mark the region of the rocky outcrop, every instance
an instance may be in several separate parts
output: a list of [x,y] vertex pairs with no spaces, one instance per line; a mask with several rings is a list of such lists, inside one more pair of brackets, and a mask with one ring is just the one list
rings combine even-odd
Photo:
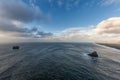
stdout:
[[12,50],[13,48],[13,50],[21,48],[18,46],[13,46]]
[[96,51],[93,52],[89,54],[88,55],[92,57],[98,57],[98,55]]

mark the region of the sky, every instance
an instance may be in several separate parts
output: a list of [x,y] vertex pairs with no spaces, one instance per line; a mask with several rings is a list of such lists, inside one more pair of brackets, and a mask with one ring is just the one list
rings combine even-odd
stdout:
[[113,42],[120,43],[120,0],[8,0],[0,0],[0,41],[1,43],[6,42]]

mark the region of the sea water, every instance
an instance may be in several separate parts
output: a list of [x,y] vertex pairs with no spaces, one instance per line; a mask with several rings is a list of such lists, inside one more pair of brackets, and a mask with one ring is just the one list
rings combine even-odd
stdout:
[[[120,80],[120,50],[104,46],[92,43],[18,43],[14,44],[10,43],[12,44],[0,44],[0,80]],[[94,51],[97,51],[99,57],[95,58],[86,55]],[[18,45],[16,46],[20,46],[20,49],[18,50],[13,50],[12,47]]]

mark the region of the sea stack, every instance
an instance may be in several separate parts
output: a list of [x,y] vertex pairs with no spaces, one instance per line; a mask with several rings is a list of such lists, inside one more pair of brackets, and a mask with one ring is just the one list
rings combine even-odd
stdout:
[[17,50],[21,47],[17,46],[13,46],[12,50],[13,48],[13,50]]
[[98,55],[96,51],[93,52],[89,54],[88,55],[92,57],[98,57]]

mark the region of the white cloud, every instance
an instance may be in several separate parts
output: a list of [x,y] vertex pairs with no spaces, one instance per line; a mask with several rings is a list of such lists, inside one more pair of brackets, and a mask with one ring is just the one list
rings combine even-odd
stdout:
[[91,34],[91,32],[93,28],[93,26],[90,26],[85,28],[81,27],[76,27],[64,29],[64,30],[59,32],[55,34],[57,36],[52,36],[51,40],[52,39],[55,41],[70,42],[93,42],[89,39],[89,35],[87,34]]
[[94,41],[103,42],[120,42],[120,17],[112,17],[114,18],[110,18],[106,20],[104,20],[97,25],[95,29],[93,29],[93,34],[90,36],[93,38],[95,38]]
[[94,31],[99,34],[120,34],[120,17],[112,17],[114,18],[110,18],[101,22],[97,25],[97,27]]
[[120,2],[120,0],[102,0],[102,5],[104,6],[108,5],[119,4]]
[[92,26],[86,27],[87,28],[80,27],[74,28],[76,27],[66,29],[58,33],[59,35],[52,37],[52,39],[56,40],[70,42],[68,41],[73,42],[73,41],[76,42],[120,42],[120,17],[112,17],[114,18],[110,18],[106,20],[101,21],[96,27]]

